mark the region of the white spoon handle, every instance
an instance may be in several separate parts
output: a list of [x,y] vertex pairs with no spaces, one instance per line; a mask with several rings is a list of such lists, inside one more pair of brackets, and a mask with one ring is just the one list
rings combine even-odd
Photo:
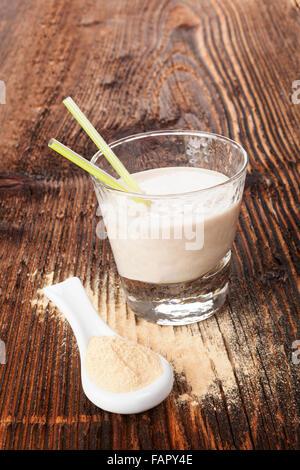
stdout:
[[70,324],[76,338],[81,354],[84,354],[90,337],[93,336],[115,335],[116,334],[101,318],[91,303],[79,278],[75,277],[66,280],[66,281],[50,286],[45,287],[43,290],[45,294],[62,312]]

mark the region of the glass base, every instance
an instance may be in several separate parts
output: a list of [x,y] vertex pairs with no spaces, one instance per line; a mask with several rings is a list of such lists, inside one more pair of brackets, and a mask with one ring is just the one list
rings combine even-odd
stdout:
[[157,323],[163,325],[184,325],[201,321],[207,319],[223,306],[227,296],[231,251],[229,251],[214,269],[197,279],[192,281],[170,284],[155,284],[137,281],[121,277],[122,285],[126,295],[126,299],[129,306],[136,315],[148,321]]

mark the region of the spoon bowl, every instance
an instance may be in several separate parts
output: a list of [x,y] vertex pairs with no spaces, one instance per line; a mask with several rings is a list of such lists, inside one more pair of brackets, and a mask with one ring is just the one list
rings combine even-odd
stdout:
[[160,403],[168,396],[172,389],[173,383],[173,373],[169,363],[163,357],[158,354],[162,364],[163,372],[154,382],[147,386],[131,392],[123,393],[115,393],[101,389],[90,378],[86,372],[83,361],[89,340],[93,336],[120,336],[104,322],[91,303],[83,287],[81,282],[77,277],[73,277],[52,286],[48,286],[43,289],[45,294],[62,312],[68,321],[73,331],[77,341],[81,359],[81,377],[83,389],[87,397],[97,406],[106,411],[123,414],[139,413],[145,411],[154,407]]

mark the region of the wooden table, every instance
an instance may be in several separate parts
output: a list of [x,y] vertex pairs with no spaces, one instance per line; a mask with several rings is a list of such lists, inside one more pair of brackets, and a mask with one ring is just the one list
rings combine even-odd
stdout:
[[[0,364],[0,449],[299,449],[299,371],[295,340],[300,340],[299,295],[297,288],[297,246],[299,231],[299,138],[300,116],[299,65],[300,0],[135,0],[48,0],[2,0],[0,6],[0,78],[6,85],[6,104],[0,104],[0,295],[0,338],[5,347],[7,364]],[[132,338],[139,323],[125,305],[108,242],[99,240],[95,235],[97,203],[89,178],[83,171],[58,157],[47,147],[48,139],[55,137],[89,158],[95,151],[95,147],[62,105],[62,98],[72,95],[108,141],[145,130],[168,128],[201,129],[223,134],[239,141],[249,151],[250,163],[238,230],[234,246],[230,296],[225,308],[216,316],[193,327],[192,332],[206,338],[218,333],[220,351],[230,365],[235,388],[235,400],[216,373],[218,394],[213,400],[196,400],[178,403],[178,397],[190,392],[188,382],[177,376],[173,392],[166,401],[151,411],[131,416],[112,415],[93,406],[82,393],[77,347],[69,326],[38,289],[75,274],[83,281],[100,313],[111,326],[122,332],[125,324],[132,323]],[[174,335],[188,331],[188,327],[177,327]]]

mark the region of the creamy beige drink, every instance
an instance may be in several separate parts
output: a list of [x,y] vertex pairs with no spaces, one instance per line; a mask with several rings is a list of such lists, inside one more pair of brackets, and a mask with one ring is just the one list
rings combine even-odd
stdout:
[[[142,195],[112,189],[93,178],[93,182],[103,217],[97,225],[96,233],[99,238],[109,238],[128,306],[141,318],[164,325],[184,325],[206,319],[218,311],[224,305],[228,292],[231,252],[243,192],[248,160],[246,151],[237,143],[223,136],[200,131],[162,129],[129,136],[113,143],[112,147],[121,160],[127,164],[131,175],[141,189]],[[103,162],[103,156],[99,151],[91,161],[101,167]],[[100,261],[100,269],[106,269]]]
[[[232,203],[232,188],[222,184],[229,179],[222,173],[205,169],[192,167],[169,167],[149,170],[132,175],[146,195],[157,196],[164,196],[164,201],[160,197],[151,199],[151,204],[139,203],[130,198],[111,197],[108,203],[102,205],[102,210],[110,241],[119,273],[122,277],[133,280],[156,284],[178,283],[195,280],[215,267],[230,249],[234,238],[240,203]],[[200,191],[219,185],[217,192]]]

